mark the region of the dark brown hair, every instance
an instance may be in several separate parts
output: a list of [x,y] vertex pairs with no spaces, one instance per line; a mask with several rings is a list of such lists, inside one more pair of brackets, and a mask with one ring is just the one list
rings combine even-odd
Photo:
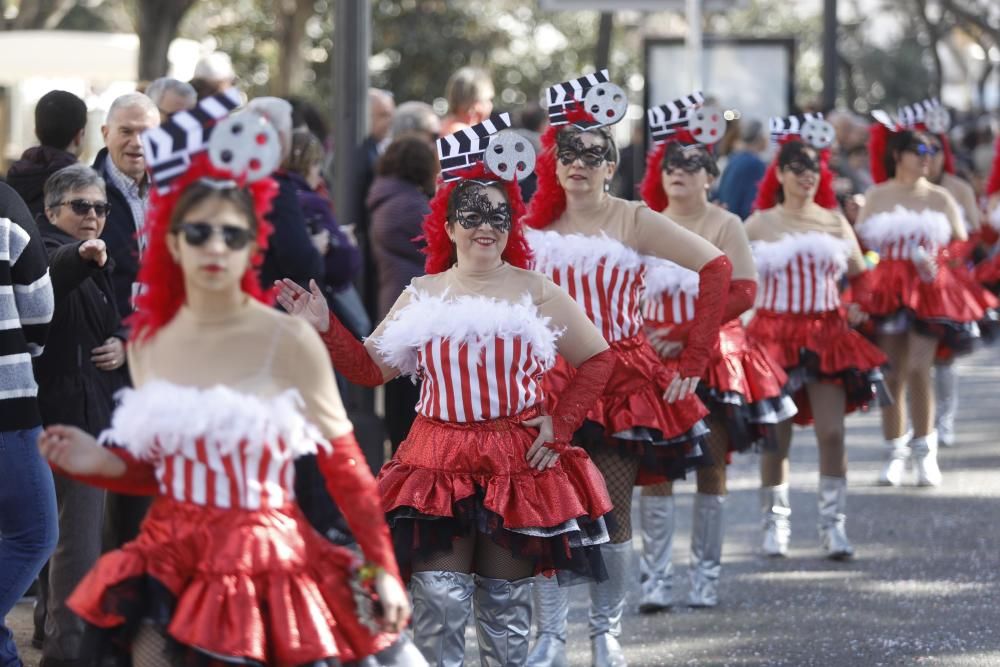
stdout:
[[393,140],[379,160],[376,167],[376,173],[381,176],[392,176],[418,186],[429,197],[435,193],[435,182],[438,170],[438,163],[435,153],[426,140],[416,135],[404,135]]

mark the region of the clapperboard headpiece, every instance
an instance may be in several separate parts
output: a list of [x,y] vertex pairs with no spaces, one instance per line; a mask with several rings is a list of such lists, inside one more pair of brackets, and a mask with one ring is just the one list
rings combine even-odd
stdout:
[[443,182],[450,182],[462,178],[462,173],[477,163],[483,163],[489,172],[506,181],[520,181],[534,171],[536,157],[534,148],[530,141],[511,129],[510,115],[504,112],[478,124],[438,139],[437,144]]
[[205,152],[212,167],[239,182],[252,183],[267,177],[281,164],[281,145],[276,129],[261,115],[250,111],[229,115],[241,102],[238,90],[231,89],[204,99],[193,109],[175,113],[163,124],[144,132],[142,136],[144,151],[152,182],[157,191],[163,194],[169,191],[174,180],[189,169],[195,156]]
[[832,125],[825,120],[822,113],[806,113],[804,114],[796,114],[785,117],[771,117],[769,125],[770,135],[773,141],[780,144],[793,139],[800,139],[805,143],[820,151],[827,149],[832,145],[836,137],[835,131]]
[[944,134],[950,129],[951,119],[948,110],[935,98],[929,98],[920,102],[903,106],[898,109],[898,122],[904,129],[919,129],[928,131],[934,134]]
[[647,109],[647,120],[654,146],[670,141],[679,141],[683,143],[699,143],[709,147],[722,139],[726,129],[726,119],[722,110],[713,105],[705,105],[702,91],[696,91],[691,94],[664,104]]
[[955,173],[954,157],[947,134],[951,124],[950,113],[935,97],[900,107],[895,117],[881,108],[871,112],[876,122],[870,127],[869,144],[870,167],[873,179],[877,184],[889,179],[885,164],[885,159],[893,135],[907,130],[925,132],[937,135],[944,153],[944,170],[949,173]]
[[607,70],[602,70],[579,78],[559,83],[547,89],[546,97],[550,126],[559,126],[571,123],[581,130],[585,130],[612,125],[623,119],[628,109],[628,99],[624,90],[619,86],[610,82]]

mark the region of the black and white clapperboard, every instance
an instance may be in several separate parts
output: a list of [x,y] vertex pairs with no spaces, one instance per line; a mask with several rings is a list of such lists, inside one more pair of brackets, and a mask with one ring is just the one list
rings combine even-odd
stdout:
[[811,121],[823,121],[823,113],[806,113],[804,114],[795,114],[785,117],[770,117],[769,130],[772,141],[776,142],[790,135],[800,135],[805,124]]
[[437,143],[443,183],[459,179],[459,173],[476,163],[484,160],[485,152],[493,135],[511,127],[509,113],[501,113],[471,127],[459,130],[452,134],[438,138]]
[[[582,103],[588,91],[595,86],[602,83],[609,83],[609,73],[606,69],[579,78],[557,84],[547,89],[547,96],[549,123],[553,126],[560,126],[568,123],[567,112],[570,108],[577,106]],[[578,122],[575,124],[583,129],[601,125],[600,121]]]
[[696,91],[688,95],[670,102],[647,109],[647,120],[654,146],[658,145],[680,129],[687,127],[689,111],[704,104],[704,97],[701,91]]
[[939,100],[932,98],[915,103],[902,106],[898,110],[897,114],[900,124],[906,127],[912,127],[924,121],[927,113],[933,109],[942,108]]
[[186,171],[192,155],[205,148],[212,129],[220,119],[224,118],[242,102],[237,89],[231,89],[201,100],[194,109],[176,112],[164,124],[146,131],[142,135],[145,158],[150,170],[153,183],[161,193],[166,192],[172,179]]

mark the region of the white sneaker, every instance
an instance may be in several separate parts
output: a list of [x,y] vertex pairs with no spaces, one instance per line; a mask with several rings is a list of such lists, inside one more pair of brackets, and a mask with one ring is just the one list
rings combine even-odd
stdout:
[[879,486],[901,486],[907,463],[911,453],[910,444],[912,433],[909,432],[898,438],[886,441],[887,452],[885,462],[880,472],[877,482]]
[[911,443],[917,479],[917,486],[925,487],[930,486],[939,486],[942,482],[942,475],[937,460],[938,441],[936,432],[932,432],[921,438],[915,438]]

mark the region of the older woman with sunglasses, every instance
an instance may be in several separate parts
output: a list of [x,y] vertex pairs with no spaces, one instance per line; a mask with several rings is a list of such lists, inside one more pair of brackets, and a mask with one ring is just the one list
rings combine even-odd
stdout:
[[[959,353],[967,351],[978,332],[976,324],[985,314],[982,304],[968,285],[957,278],[946,262],[937,259],[948,243],[968,238],[958,203],[944,188],[934,185],[927,178],[930,162],[937,148],[923,132],[875,123],[871,131],[870,148],[873,176],[878,184],[866,193],[866,202],[859,214],[856,229],[862,242],[881,256],[878,265],[865,280],[854,286],[855,301],[875,319],[878,345],[888,357],[887,385],[896,402],[882,410],[882,426],[888,454],[878,479],[879,485],[901,485],[908,460],[912,457],[918,486],[938,486],[942,481],[937,459],[938,437],[935,428],[935,393],[930,372],[940,343]],[[912,430],[907,430],[907,405],[909,409]]]

